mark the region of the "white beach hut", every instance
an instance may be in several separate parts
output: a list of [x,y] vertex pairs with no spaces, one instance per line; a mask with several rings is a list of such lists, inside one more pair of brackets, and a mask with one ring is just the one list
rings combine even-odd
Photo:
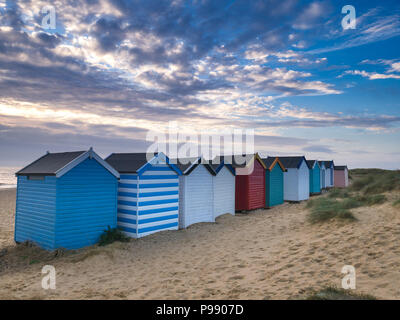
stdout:
[[221,215],[228,213],[235,215],[235,171],[231,164],[225,164],[222,157],[217,160],[216,162],[215,158],[211,164],[210,164],[215,174],[213,177],[213,181],[214,205],[213,209],[214,215],[214,219]]
[[332,188],[334,185],[334,161],[330,160],[331,161],[320,161],[324,163],[325,171],[325,188]]
[[294,157],[279,157],[279,159],[287,170],[284,174],[284,200],[289,201],[300,201],[309,199],[309,168],[307,164],[306,160],[304,156],[296,156]]
[[214,222],[214,195],[213,188],[214,182],[213,178],[215,173],[209,164],[202,164],[200,158],[194,159],[182,159],[176,164],[182,173],[182,174],[179,178],[179,228],[186,228],[193,224],[203,222]]

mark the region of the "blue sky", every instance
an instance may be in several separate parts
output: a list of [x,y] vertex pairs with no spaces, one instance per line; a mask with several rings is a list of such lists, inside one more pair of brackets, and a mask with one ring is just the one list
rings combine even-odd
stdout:
[[[0,1],[0,166],[21,166],[46,152],[88,149],[91,145],[103,156],[116,152],[145,151],[149,143],[145,141],[147,131],[166,129],[170,121],[177,121],[182,131],[188,133],[229,128],[254,128],[256,133],[256,150],[266,155],[304,155],[310,159],[334,159],[337,164],[347,164],[351,167],[367,167],[400,168],[400,3],[396,1],[319,1],[271,0],[267,1],[168,1],[82,0],[47,2],[39,1]],[[357,28],[344,30],[341,24],[343,18],[342,7],[349,3],[356,8]],[[45,30],[42,26],[42,8],[51,3],[56,10],[56,30]]]

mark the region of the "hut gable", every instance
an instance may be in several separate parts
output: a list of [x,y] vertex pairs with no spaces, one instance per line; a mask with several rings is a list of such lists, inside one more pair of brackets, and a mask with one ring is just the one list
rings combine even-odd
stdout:
[[290,156],[288,157],[278,157],[280,161],[281,161],[285,168],[299,169],[302,164],[303,161],[306,162],[306,160],[304,156]]
[[281,161],[278,157],[269,157],[267,158],[262,158],[262,162],[263,161],[265,165],[267,170],[272,171],[276,165],[281,166],[279,167],[283,170],[281,171],[286,171],[286,169],[282,162]]
[[41,176],[55,176],[58,178],[65,174],[79,164],[88,158],[93,158],[101,165],[105,168],[112,174],[119,179],[119,173],[106,162],[91,149],[87,151],[68,152],[58,153],[49,153],[49,152],[37,160],[33,162],[16,173],[17,176],[28,176],[32,175]]

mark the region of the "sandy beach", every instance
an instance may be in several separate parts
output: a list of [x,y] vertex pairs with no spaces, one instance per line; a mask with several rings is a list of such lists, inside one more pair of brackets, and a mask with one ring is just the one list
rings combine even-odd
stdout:
[[[353,212],[359,221],[350,223],[333,221],[312,225],[307,222],[305,203],[284,205],[268,210],[259,210],[244,214],[220,216],[215,224],[196,224],[185,230],[163,232],[126,243],[116,243],[103,247],[93,247],[71,252],[47,252],[34,247],[16,245],[13,241],[15,190],[0,190],[0,299],[293,299],[302,298],[307,290],[320,288],[330,285],[341,286],[341,268],[349,264],[356,267],[357,291],[385,299],[400,299],[400,210],[392,206],[390,201],[378,206],[357,208]],[[57,273],[56,290],[42,290],[41,285],[41,268],[47,264],[54,265]],[[388,198],[395,197],[388,193]]]

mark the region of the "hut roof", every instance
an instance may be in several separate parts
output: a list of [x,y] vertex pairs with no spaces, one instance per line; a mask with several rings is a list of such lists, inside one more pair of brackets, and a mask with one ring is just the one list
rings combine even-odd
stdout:
[[199,164],[203,164],[206,168],[212,175],[216,175],[216,172],[211,164],[207,161],[198,157],[191,158],[187,158],[171,159],[171,162],[176,163],[177,166],[181,171],[184,175],[189,175]]
[[266,158],[262,158],[262,160],[266,166],[268,170],[272,170],[277,163],[280,167],[281,167],[283,171],[286,171],[286,169],[282,162],[280,161],[279,157],[268,157]]
[[257,152],[256,154],[252,154],[232,155],[225,155],[224,157],[227,163],[231,164],[233,168],[244,168],[248,166],[251,162],[257,159],[266,170],[266,167],[263,161]]
[[320,161],[314,160],[306,160],[307,164],[309,168],[309,169],[313,169],[316,164],[319,164],[317,165],[321,166]]
[[36,175],[55,176],[60,177],[71,169],[76,165],[90,156],[95,158],[97,161],[114,175],[119,178],[119,174],[109,165],[91,149],[87,151],[66,152],[58,153],[48,153],[43,156],[22,169],[16,173],[17,176]]
[[333,160],[328,160],[330,161],[321,161],[324,162],[326,168],[328,168],[334,166],[334,164]]
[[337,170],[343,170],[348,169],[346,165],[342,165],[344,166],[334,166],[334,169]]
[[104,160],[115,168],[118,172],[123,173],[135,173],[148,162],[146,153],[113,153]]
[[[140,173],[140,171],[145,170],[145,166],[149,163],[148,154],[146,153],[113,153],[104,160],[113,167],[120,173]],[[162,152],[158,153],[154,153],[152,158],[161,155],[165,156],[165,160],[168,165],[175,171],[179,174],[181,173],[178,167],[174,165],[175,164],[169,160]]]
[[300,167],[301,163],[304,159],[305,162],[306,160],[304,156],[289,156],[287,157],[278,157],[280,161],[281,161],[285,168],[296,168],[298,169]]

